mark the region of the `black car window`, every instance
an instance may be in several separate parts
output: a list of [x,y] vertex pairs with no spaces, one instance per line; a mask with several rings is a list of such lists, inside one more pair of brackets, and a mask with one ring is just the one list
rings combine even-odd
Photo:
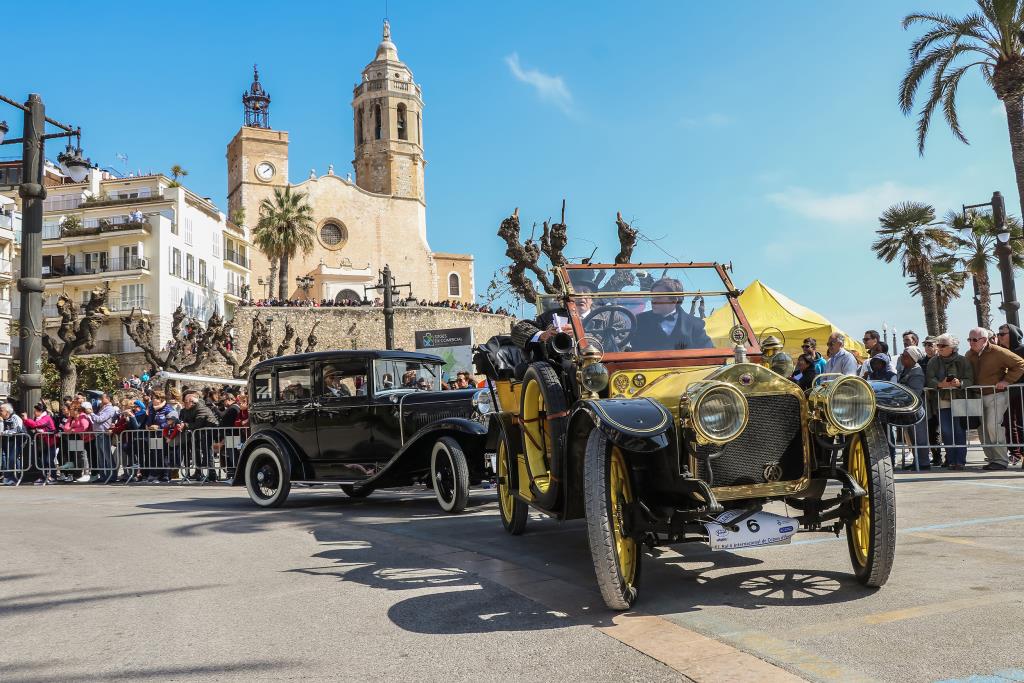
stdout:
[[365,396],[367,392],[367,370],[368,362],[364,359],[354,359],[327,363],[322,366],[322,386],[318,396],[325,398],[341,398],[357,396]]
[[266,402],[271,401],[273,396],[272,387],[272,378],[270,370],[266,370],[255,374],[253,378],[253,385],[254,389],[253,398],[253,402]]
[[293,369],[280,369],[277,374],[277,385],[278,389],[277,400],[282,401],[289,401],[309,399],[312,394],[311,388],[310,373],[308,368],[295,368]]
[[381,359],[374,362],[374,373],[376,392],[380,393],[386,391],[401,390],[440,391],[440,382],[439,365],[428,363],[395,359]]

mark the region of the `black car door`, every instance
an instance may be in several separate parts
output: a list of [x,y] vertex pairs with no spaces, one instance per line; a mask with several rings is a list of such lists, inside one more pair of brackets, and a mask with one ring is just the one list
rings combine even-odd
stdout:
[[290,436],[309,460],[316,461],[319,456],[317,433],[316,411],[312,396],[312,383],[311,368],[307,366],[292,366],[282,365],[275,370],[275,402],[273,406],[272,418],[277,427]]
[[353,358],[319,363],[319,379],[316,399],[317,407],[317,427],[321,460],[329,476],[347,479],[361,479],[373,474],[376,463],[374,452],[372,423],[373,417],[373,407],[367,394],[368,358]]

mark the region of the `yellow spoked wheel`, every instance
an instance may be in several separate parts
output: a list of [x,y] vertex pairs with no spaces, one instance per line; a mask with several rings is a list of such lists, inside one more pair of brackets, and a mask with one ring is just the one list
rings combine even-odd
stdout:
[[629,504],[635,501],[630,471],[623,452],[609,443],[603,432],[593,428],[588,439],[584,463],[584,497],[589,543],[598,584],[605,602],[610,608],[620,610],[630,609],[637,597],[641,572],[641,547],[629,528]]
[[528,505],[514,496],[513,459],[506,441],[503,437],[499,442],[497,454],[498,495],[499,509],[503,525],[508,532],[513,535],[521,535],[525,529],[528,517]]
[[859,582],[867,586],[878,587],[886,582],[891,571],[895,553],[895,483],[885,428],[877,423],[872,423],[863,431],[851,436],[845,452],[845,466],[852,478],[868,493],[854,502],[854,513],[847,521],[847,540],[853,570]]
[[521,484],[529,484],[528,489],[532,497],[532,504],[542,509],[552,510],[558,501],[559,490],[558,485],[561,471],[564,466],[564,452],[569,414],[567,400],[556,372],[547,362],[535,362],[528,367],[524,375],[520,409],[520,420],[522,428],[522,448],[530,482],[521,482],[520,489],[524,488]]

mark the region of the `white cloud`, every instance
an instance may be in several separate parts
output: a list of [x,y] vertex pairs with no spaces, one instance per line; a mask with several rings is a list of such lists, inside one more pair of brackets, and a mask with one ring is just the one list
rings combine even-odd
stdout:
[[518,80],[534,88],[540,98],[550,102],[566,113],[571,113],[573,103],[572,96],[562,77],[549,75],[535,69],[523,69],[517,52],[505,57],[505,61],[512,75]]
[[766,198],[775,205],[808,218],[838,224],[872,224],[884,210],[893,204],[905,201],[918,201],[936,204],[936,194],[931,191],[902,185],[890,180],[881,184],[846,193],[824,194],[801,187],[788,187],[784,191],[766,194]]
[[698,117],[686,117],[680,120],[681,125],[688,128],[701,128],[705,127],[718,128],[729,125],[733,122],[732,118],[724,114],[716,112],[714,112]]

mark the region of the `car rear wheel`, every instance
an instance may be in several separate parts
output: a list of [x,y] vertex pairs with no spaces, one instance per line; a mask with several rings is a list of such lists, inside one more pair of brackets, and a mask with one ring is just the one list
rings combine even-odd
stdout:
[[514,466],[506,440],[504,438],[499,441],[497,454],[498,482],[497,490],[498,494],[499,509],[503,525],[507,532],[513,535],[521,535],[525,530],[528,518],[528,505],[513,495],[513,488],[512,467]]
[[875,422],[864,430],[852,436],[846,449],[845,462],[847,470],[856,482],[867,491],[867,495],[854,503],[856,514],[847,525],[848,546],[854,573],[861,584],[873,587],[879,587],[885,584],[889,576],[894,559],[896,526],[894,477],[884,428]]
[[365,498],[373,493],[373,489],[365,487],[357,487],[351,484],[343,484],[339,486],[343,492],[350,498],[359,499]]
[[289,494],[291,485],[288,468],[283,456],[275,449],[269,446],[259,446],[252,453],[246,462],[245,473],[246,488],[253,502],[262,507],[280,507],[286,500]]
[[469,494],[469,480],[468,467],[464,453],[458,441],[451,437],[443,436],[436,441],[433,447],[431,457],[431,475],[436,497],[442,509],[447,512],[456,513],[463,511],[467,505]]
[[599,588],[608,607],[617,610],[626,610],[632,607],[637,598],[641,572],[641,545],[627,534],[625,522],[627,518],[626,506],[635,500],[629,469],[620,448],[611,445],[603,432],[593,428],[587,442],[584,464],[584,499],[589,543]]

